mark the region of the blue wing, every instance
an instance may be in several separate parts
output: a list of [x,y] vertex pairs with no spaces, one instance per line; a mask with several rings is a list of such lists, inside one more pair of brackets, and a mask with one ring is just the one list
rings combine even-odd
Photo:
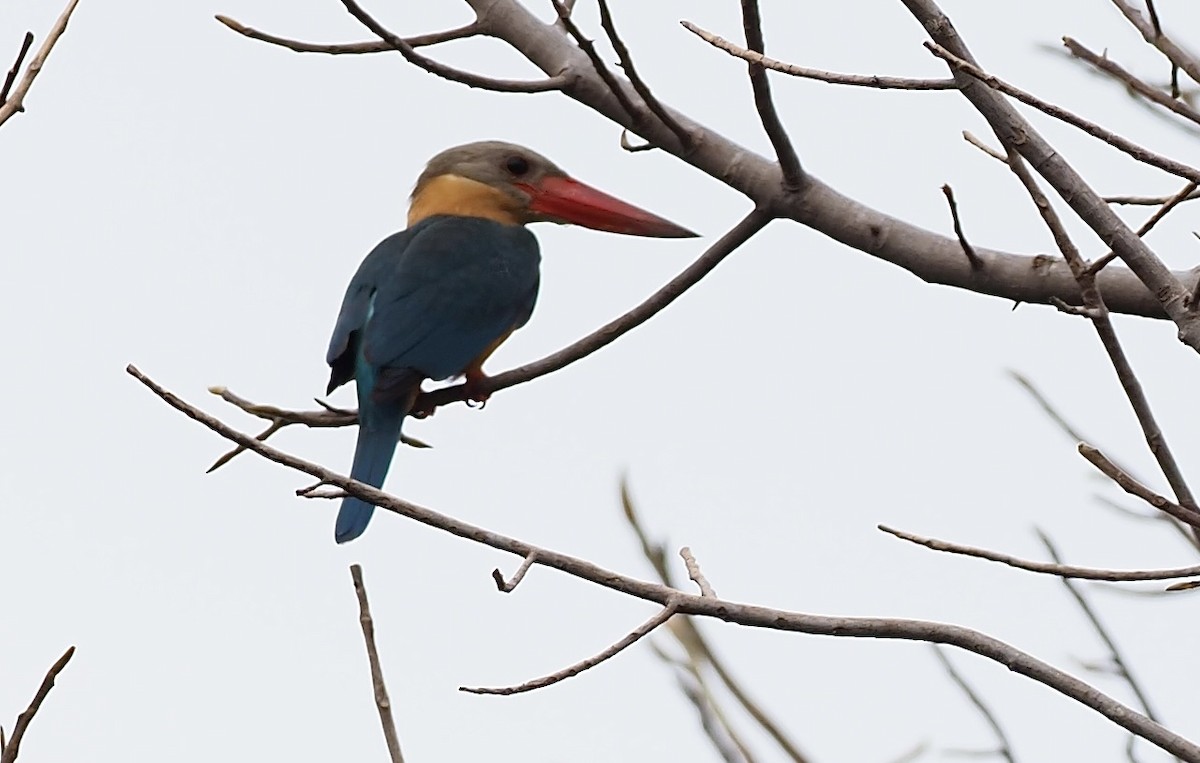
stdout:
[[522,227],[505,225],[480,218],[434,216],[383,241],[367,256],[348,288],[326,358],[332,368],[330,390],[353,377],[356,358],[374,370],[385,387],[392,387],[385,382],[399,372],[415,372],[425,378],[442,379],[460,374],[495,341],[529,320],[538,291],[540,255],[535,237]]

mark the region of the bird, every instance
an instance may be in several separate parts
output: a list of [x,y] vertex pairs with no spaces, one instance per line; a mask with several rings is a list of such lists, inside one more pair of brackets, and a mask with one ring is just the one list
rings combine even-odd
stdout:
[[[448,148],[433,157],[418,178],[411,195],[406,228],[385,238],[367,254],[348,284],[325,357],[331,369],[327,393],[354,379],[360,414],[350,477],[380,489],[388,472],[406,417],[412,412],[423,381],[465,377],[468,399],[485,402],[487,393],[483,362],[515,331],[529,322],[539,292],[539,242],[525,226],[536,221],[569,224],[626,235],[668,238],[694,237],[694,232],[575,180],[547,158],[517,144],[486,140]],[[349,494],[342,499],[334,529],[337,544],[353,540],[365,531],[375,506]]]

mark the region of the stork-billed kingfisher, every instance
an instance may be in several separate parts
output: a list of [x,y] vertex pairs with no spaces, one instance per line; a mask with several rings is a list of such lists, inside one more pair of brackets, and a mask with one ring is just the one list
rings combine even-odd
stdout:
[[[404,418],[410,413],[424,380],[465,376],[469,396],[478,401],[487,398],[482,363],[511,333],[529,321],[539,289],[539,244],[524,225],[541,221],[572,224],[628,235],[659,237],[691,237],[693,232],[574,180],[549,160],[527,148],[488,140],[447,149],[429,160],[412,193],[406,229],[387,237],[365,257],[347,289],[326,355],[332,372],[327,392],[354,378],[360,411],[357,441],[350,477],[381,488],[398,442]],[[350,495],[342,500],[334,532],[338,544],[354,539],[365,531],[375,507]]]

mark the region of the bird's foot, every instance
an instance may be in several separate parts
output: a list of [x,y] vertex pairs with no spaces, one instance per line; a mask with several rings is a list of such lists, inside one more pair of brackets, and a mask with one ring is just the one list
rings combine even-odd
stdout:
[[490,384],[490,378],[480,370],[468,370],[465,375],[464,385],[465,389],[464,399],[469,407],[478,407],[482,409],[486,404],[491,395]]

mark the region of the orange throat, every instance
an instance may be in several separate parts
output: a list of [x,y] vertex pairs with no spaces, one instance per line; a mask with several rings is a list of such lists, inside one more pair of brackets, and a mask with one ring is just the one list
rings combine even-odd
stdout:
[[486,184],[457,175],[447,174],[437,176],[418,186],[413,195],[407,221],[410,227],[431,216],[446,215],[483,218],[509,225],[520,225],[524,223],[518,203],[506,194]]

